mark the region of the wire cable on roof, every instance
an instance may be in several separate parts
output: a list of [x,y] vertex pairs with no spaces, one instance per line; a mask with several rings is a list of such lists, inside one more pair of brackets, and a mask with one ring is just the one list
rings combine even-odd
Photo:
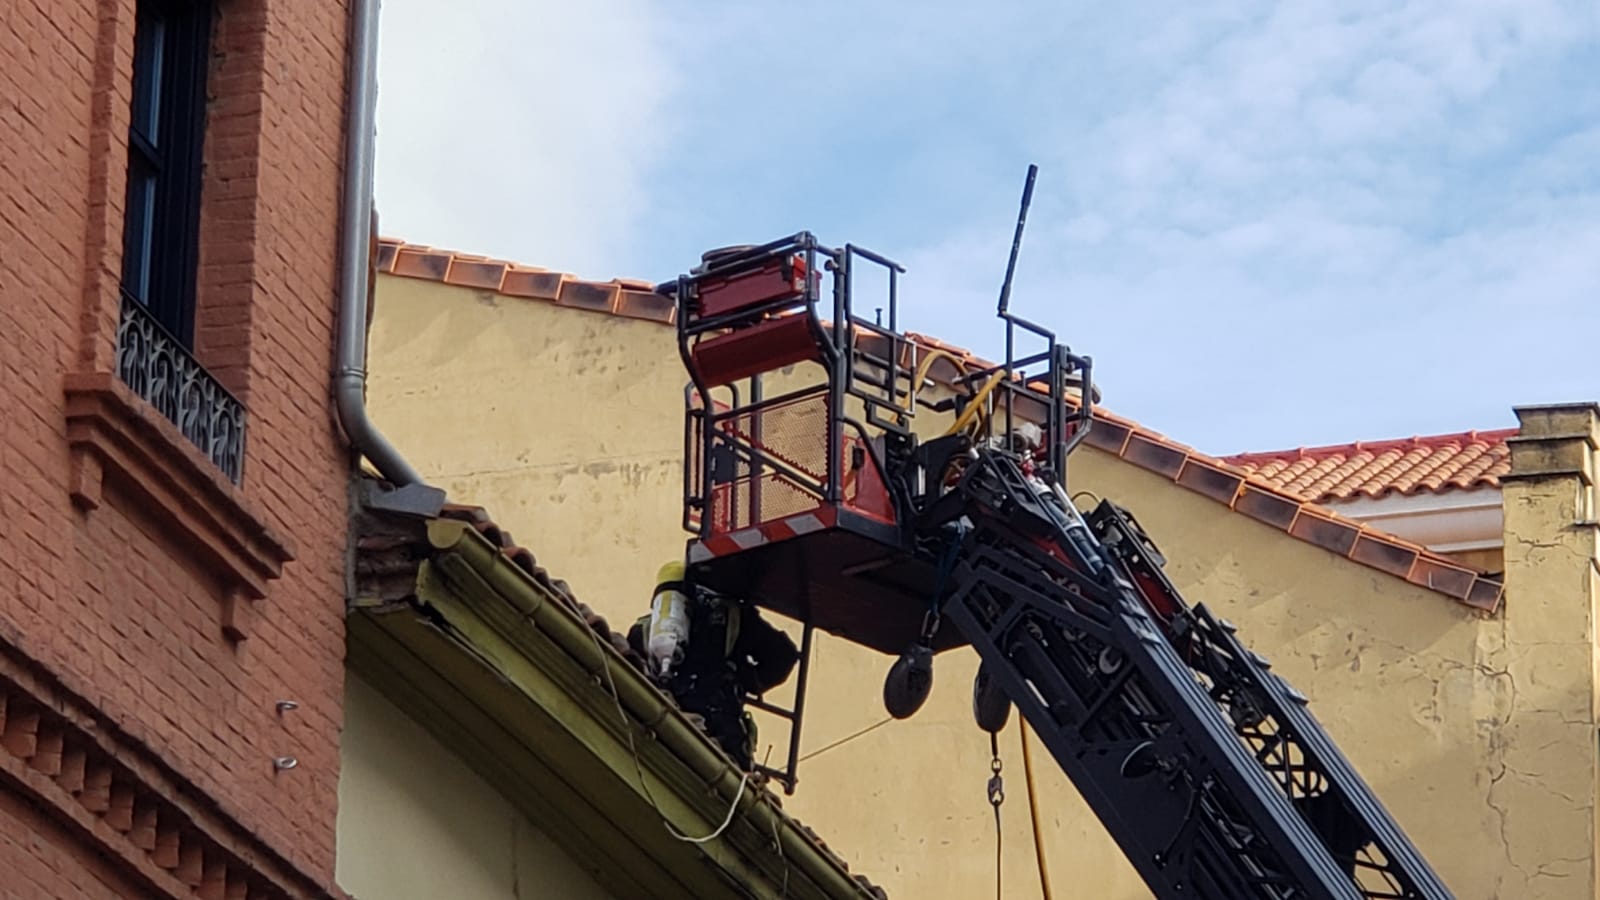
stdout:
[[745,772],[741,780],[739,788],[723,822],[711,833],[699,838],[687,836],[679,832],[668,823],[663,823],[669,832],[678,840],[691,843],[704,843],[719,837],[731,824],[750,779],[750,772]]
[[663,827],[676,839],[684,842],[700,844],[716,839],[727,829],[732,822],[750,780],[751,772],[746,771],[741,779],[739,787],[722,823],[712,833],[697,838],[682,834],[670,823],[649,789],[642,769],[642,765],[632,732],[632,723],[623,707],[609,666],[608,649],[597,631],[589,629],[599,651],[604,675],[620,717],[641,789],[656,812]]

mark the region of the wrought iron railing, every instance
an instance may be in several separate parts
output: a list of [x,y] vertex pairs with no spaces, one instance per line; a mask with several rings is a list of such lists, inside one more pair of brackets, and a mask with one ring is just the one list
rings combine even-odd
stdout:
[[242,404],[193,358],[186,348],[157,322],[136,299],[123,292],[116,358],[118,376],[137,394],[152,404],[236,484],[241,480],[246,418]]

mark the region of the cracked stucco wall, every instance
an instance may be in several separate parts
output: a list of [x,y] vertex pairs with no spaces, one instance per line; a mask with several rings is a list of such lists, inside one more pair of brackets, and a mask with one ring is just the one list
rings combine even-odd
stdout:
[[[1179,589],[1239,624],[1241,636],[1312,699],[1313,710],[1461,900],[1590,897],[1591,830],[1577,801],[1592,802],[1593,729],[1579,736],[1592,717],[1590,624],[1586,617],[1542,612],[1534,603],[1567,610],[1584,596],[1570,581],[1539,592],[1513,583],[1506,619],[1488,618],[1459,603],[1301,542],[1119,460],[1087,447],[1073,457],[1072,483],[1133,508],[1167,555]],[[382,275],[373,330],[371,400],[377,422],[419,468],[458,501],[480,504],[613,623],[643,614],[658,563],[680,553],[683,375],[672,328],[427,282]],[[806,719],[799,793],[784,804],[896,897],[962,898],[993,895],[996,827],[984,790],[989,774],[989,743],[971,721],[970,696],[975,658],[965,651],[940,657],[932,697],[914,719],[883,725],[880,685],[890,659],[824,635],[818,639]],[[1033,752],[1047,858],[1057,895],[1139,900],[1150,894],[1037,742]],[[1006,896],[1039,896],[1016,716],[1000,738],[1008,798],[1002,809]],[[762,751],[781,761],[788,749],[781,723],[762,717]],[[1545,498],[1529,498],[1529,508],[1547,517]]]
[[1579,407],[1518,409],[1522,433],[1513,445],[1513,472],[1504,485],[1505,556],[1508,585],[1506,611],[1495,632],[1484,635],[1484,661],[1505,688],[1484,729],[1489,754],[1483,799],[1495,816],[1502,839],[1496,848],[1504,865],[1497,882],[1500,897],[1587,898],[1596,897],[1596,731],[1595,726],[1597,565],[1592,482],[1595,466],[1596,421],[1593,411]]

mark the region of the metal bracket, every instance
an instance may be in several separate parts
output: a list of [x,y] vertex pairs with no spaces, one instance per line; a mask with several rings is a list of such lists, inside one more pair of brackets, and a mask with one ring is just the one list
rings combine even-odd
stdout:
[[360,483],[359,498],[362,507],[371,511],[401,514],[425,518],[436,517],[441,512],[447,496],[442,489],[423,484],[413,484],[396,487],[386,487],[369,480],[364,480]]

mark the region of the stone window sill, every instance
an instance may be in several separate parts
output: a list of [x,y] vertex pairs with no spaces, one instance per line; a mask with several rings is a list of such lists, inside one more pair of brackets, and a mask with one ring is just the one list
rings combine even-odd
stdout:
[[112,373],[70,373],[65,380],[67,438],[71,455],[70,493],[75,506],[87,512],[101,507],[108,482],[136,499],[176,532],[174,536],[203,564],[219,576],[224,586],[223,631],[232,641],[246,638],[254,601],[266,596],[266,583],[280,576],[283,565],[295,558],[291,543],[267,525],[262,515],[248,504],[239,489],[165,417]]

